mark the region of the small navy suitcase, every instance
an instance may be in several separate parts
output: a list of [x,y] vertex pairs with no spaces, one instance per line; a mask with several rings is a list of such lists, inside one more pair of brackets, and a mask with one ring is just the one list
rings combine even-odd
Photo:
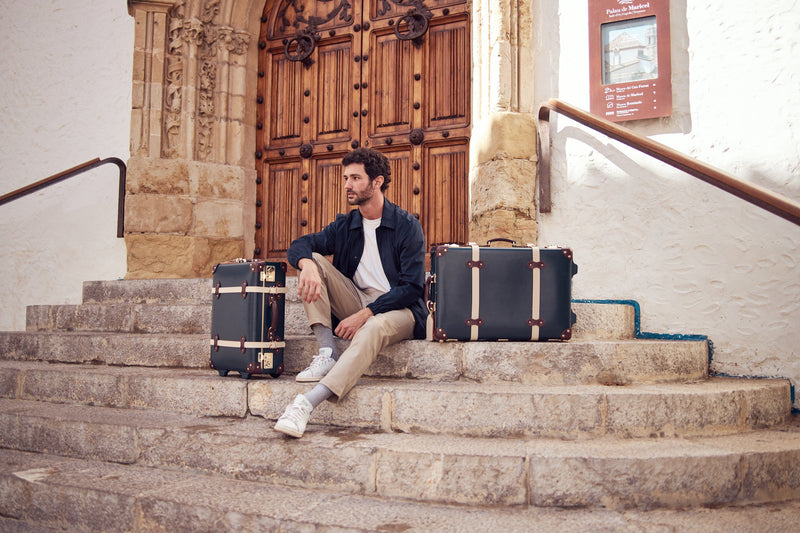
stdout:
[[[488,340],[529,341],[570,339],[576,318],[571,308],[572,277],[578,272],[569,248],[540,248],[532,246],[516,246],[514,242],[506,239],[492,239],[484,246],[470,245],[434,245],[431,249],[431,274],[427,282],[426,299],[433,321],[431,335],[433,341],[458,340],[465,341]],[[489,247],[493,241],[508,241],[512,247]]]
[[253,374],[267,374],[277,378],[284,370],[284,328],[287,263],[240,259],[216,265],[213,270],[213,281],[210,366],[222,376],[226,376],[229,371],[237,371],[241,377],[247,379]]

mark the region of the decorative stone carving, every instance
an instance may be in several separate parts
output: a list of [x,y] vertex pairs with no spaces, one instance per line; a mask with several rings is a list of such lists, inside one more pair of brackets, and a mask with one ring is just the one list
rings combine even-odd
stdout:
[[212,149],[212,138],[215,112],[213,91],[216,86],[216,64],[209,61],[205,61],[202,66],[200,77],[199,104],[198,109],[198,159],[203,160],[208,160]]
[[[163,119],[164,137],[162,148],[162,158],[186,158],[207,161],[212,160],[216,125],[226,117],[217,117],[217,107],[215,103],[215,92],[217,85],[218,65],[225,61],[226,54],[245,55],[251,37],[247,32],[216,24],[215,19],[220,11],[221,0],[206,0],[202,5],[198,17],[187,18],[187,1],[178,0],[169,11],[169,40],[166,61],[166,83],[164,97],[164,115]],[[194,128],[186,129],[183,120],[194,119]],[[196,98],[187,98],[184,91],[196,90]],[[185,131],[194,131],[194,139],[184,139]],[[187,146],[195,146],[195,154],[185,153]],[[188,102],[195,102],[195,109],[185,109]],[[194,61],[198,67],[192,69]]]

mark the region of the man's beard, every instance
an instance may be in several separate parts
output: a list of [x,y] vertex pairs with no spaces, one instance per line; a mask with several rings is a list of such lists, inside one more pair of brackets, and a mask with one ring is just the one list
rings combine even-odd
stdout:
[[355,196],[347,196],[347,204],[354,206],[360,206],[366,203],[373,197],[374,193],[374,184],[370,183],[369,187],[360,193],[353,191],[348,192]]

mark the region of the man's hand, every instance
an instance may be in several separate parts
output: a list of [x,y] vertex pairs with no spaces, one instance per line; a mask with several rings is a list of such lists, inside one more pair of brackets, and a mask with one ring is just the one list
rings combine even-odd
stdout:
[[336,335],[345,340],[352,340],[355,334],[373,314],[369,308],[365,308],[340,321],[334,332]]
[[301,269],[298,275],[298,292],[302,301],[309,303],[313,303],[320,297],[322,284],[321,279],[317,265],[312,259],[304,258],[299,261],[298,265]]

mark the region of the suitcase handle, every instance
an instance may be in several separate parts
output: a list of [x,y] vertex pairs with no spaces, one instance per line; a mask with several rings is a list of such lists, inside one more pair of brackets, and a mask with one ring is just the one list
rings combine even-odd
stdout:
[[276,325],[279,319],[279,312],[278,301],[284,296],[281,294],[273,294],[269,296],[268,300],[271,312],[271,316],[270,327],[268,331],[268,337],[271,341],[274,340],[282,340],[280,339],[275,339]]
[[516,241],[506,238],[495,238],[493,239],[489,239],[486,244],[487,248],[488,247],[492,244],[491,243],[499,241],[503,242],[507,242],[511,244],[512,246],[516,246]]
[[431,275],[426,279],[425,286],[424,297],[426,306],[431,313],[433,311],[433,302],[429,301],[430,293],[430,285],[435,282],[435,275]]

